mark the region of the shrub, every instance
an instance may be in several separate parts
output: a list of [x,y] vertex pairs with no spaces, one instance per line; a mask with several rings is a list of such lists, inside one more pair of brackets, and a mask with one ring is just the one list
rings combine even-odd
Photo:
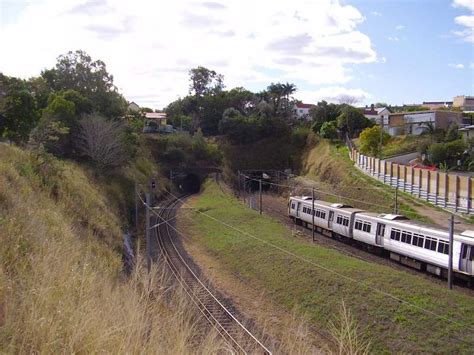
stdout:
[[359,138],[360,142],[360,149],[363,154],[370,154],[374,156],[378,155],[383,145],[385,145],[390,140],[390,136],[385,132],[383,132],[380,126],[372,126],[374,127],[367,128],[362,131]]
[[320,135],[324,138],[328,139],[333,140],[337,139],[338,135],[337,125],[336,121],[332,121],[328,122],[324,122],[321,127],[320,131]]

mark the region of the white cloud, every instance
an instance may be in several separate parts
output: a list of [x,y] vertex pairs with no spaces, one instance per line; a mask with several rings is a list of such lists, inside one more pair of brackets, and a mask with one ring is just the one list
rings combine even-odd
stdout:
[[379,12],[375,11],[371,11],[371,15],[378,17],[382,16],[383,15]]
[[466,8],[473,12],[474,12],[474,2],[471,0],[454,0],[452,4],[453,7],[458,8]]
[[226,87],[243,86],[264,87],[273,81],[293,81],[298,85],[339,85],[350,80],[350,68],[353,64],[376,62],[377,57],[369,37],[356,29],[365,19],[355,7],[328,0],[321,0],[316,2],[275,0],[270,7],[266,2],[246,0],[212,1],[84,0],[34,0],[20,15],[16,23],[0,26],[0,36],[3,48],[10,48],[0,55],[0,67],[5,74],[26,77],[36,75],[43,69],[54,66],[57,56],[70,50],[83,49],[95,59],[104,59],[117,84],[127,98],[143,105],[162,107],[188,92],[188,69],[200,65],[208,67],[224,75]]
[[470,64],[470,68],[473,69],[474,69],[474,62],[471,62]]
[[399,40],[400,39],[396,36],[390,36],[386,38],[390,41],[393,41],[398,42]]
[[324,100],[328,102],[338,103],[342,100],[350,99],[354,100],[354,104],[359,103],[363,103],[372,96],[370,94],[361,89],[350,89],[339,86],[329,86],[331,87],[326,87],[313,91],[308,90],[295,93],[295,98],[299,99],[306,103],[316,103],[319,101]]
[[397,30],[401,30],[405,29],[405,26],[403,25],[398,25],[394,28]]
[[463,8],[470,10],[471,14],[467,15],[458,16],[454,18],[455,23],[466,28],[459,30],[453,31],[454,35],[458,36],[467,42],[474,43],[474,0],[456,0],[452,3],[452,7]]
[[447,65],[450,67],[456,69],[464,69],[464,65],[460,63],[458,64],[451,63]]

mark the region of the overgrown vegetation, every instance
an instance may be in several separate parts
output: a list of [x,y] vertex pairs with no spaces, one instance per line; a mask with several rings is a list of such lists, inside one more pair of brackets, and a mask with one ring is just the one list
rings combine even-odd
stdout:
[[59,161],[53,157],[45,157],[0,143],[0,348],[2,353],[197,353],[217,352],[226,347],[213,333],[204,339],[196,338],[194,331],[197,319],[187,297],[178,290],[166,288],[166,277],[156,269],[150,277],[139,267],[127,280],[122,275],[121,247],[122,241],[122,219],[119,206],[96,184],[91,181],[87,173],[76,164]]
[[[352,336],[345,325],[357,322],[360,338],[352,344],[359,344],[360,353],[365,353],[367,348],[362,338],[371,341],[370,352],[458,352],[470,352],[473,346],[471,329],[474,325],[474,308],[471,296],[450,291],[419,276],[379,265],[376,273],[372,263],[340,254],[336,251],[307,243],[300,239],[295,239],[287,228],[268,217],[259,214],[242,206],[239,201],[223,193],[216,184],[210,182],[205,185],[204,192],[192,201],[195,212],[188,210],[183,218],[189,218],[192,224],[189,231],[196,242],[200,243],[221,262],[222,267],[236,273],[245,280],[249,280],[270,295],[275,302],[288,309],[297,305],[310,317],[311,323],[319,329],[326,329],[330,323],[335,325],[343,340]],[[342,324],[334,319],[339,312],[342,299],[351,314]],[[238,229],[232,229],[200,213],[200,211]],[[384,294],[386,292],[409,303],[401,302]],[[441,319],[419,308],[438,314]]]

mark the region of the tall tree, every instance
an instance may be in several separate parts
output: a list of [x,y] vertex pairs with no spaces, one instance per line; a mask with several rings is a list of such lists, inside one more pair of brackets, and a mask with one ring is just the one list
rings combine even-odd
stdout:
[[101,113],[107,117],[116,119],[123,116],[126,111],[126,102],[113,83],[113,76],[107,72],[106,66],[104,62],[100,60],[94,60],[84,51],[79,50],[71,53],[71,51],[64,55],[59,56],[55,68],[43,71],[41,75],[54,91],[59,91],[73,89],[89,100],[93,105],[94,110]]
[[15,78],[11,78],[0,74],[0,86],[1,90],[0,107],[0,112],[5,118],[0,129],[0,135],[1,135],[17,143],[26,142],[31,131],[37,123],[39,116],[36,99],[29,91],[25,81]]

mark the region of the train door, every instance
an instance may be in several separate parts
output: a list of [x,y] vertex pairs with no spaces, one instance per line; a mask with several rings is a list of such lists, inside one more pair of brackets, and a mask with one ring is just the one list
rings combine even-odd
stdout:
[[376,245],[381,246],[383,246],[383,241],[385,230],[385,224],[381,223],[377,223],[376,234],[375,241]]
[[461,250],[461,254],[460,265],[459,269],[469,274],[472,274],[474,267],[474,246],[462,243]]
[[297,205],[296,212],[296,216],[298,217],[300,216],[300,212],[301,202],[298,202]]
[[329,211],[328,223],[328,227],[331,231],[332,230],[332,226],[334,217],[334,211]]

